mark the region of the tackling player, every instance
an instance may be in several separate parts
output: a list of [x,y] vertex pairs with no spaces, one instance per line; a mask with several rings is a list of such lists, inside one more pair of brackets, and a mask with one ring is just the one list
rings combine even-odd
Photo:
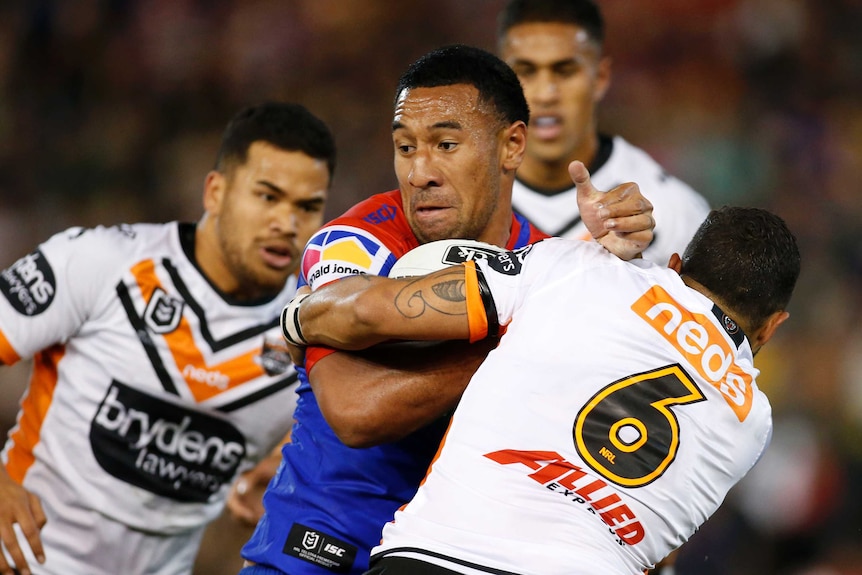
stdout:
[[[640,260],[626,264],[592,243],[553,238],[516,251],[472,261],[417,278],[390,279],[365,276],[346,279],[293,299],[283,317],[289,341],[358,349],[393,339],[421,340],[480,339],[505,329],[498,346],[474,374],[456,409],[442,446],[413,500],[399,510],[383,530],[382,543],[373,550],[371,575],[462,574],[631,575],[650,568],[689,538],[762,455],[771,437],[771,410],[766,396],[757,388],[753,357],[788,317],[786,310],[800,271],[800,256],[794,237],[780,218],[757,208],[723,208],[710,213],[681,258],[674,253],[668,268]],[[430,243],[418,250],[437,250]]]

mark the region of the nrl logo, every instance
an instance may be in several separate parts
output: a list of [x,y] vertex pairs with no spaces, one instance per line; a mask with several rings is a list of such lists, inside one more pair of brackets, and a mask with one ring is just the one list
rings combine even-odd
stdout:
[[306,549],[311,550],[317,547],[320,541],[320,534],[310,531],[306,531],[302,540],[302,544]]
[[144,320],[148,327],[154,332],[160,334],[165,334],[173,331],[177,328],[182,317],[182,313],[184,304],[182,300],[169,296],[161,288],[156,288],[147,305],[144,315]]

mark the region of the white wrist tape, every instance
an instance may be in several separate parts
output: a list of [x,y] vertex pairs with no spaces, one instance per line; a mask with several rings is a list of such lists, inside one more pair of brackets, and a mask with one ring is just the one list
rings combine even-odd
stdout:
[[299,311],[301,302],[311,294],[307,293],[294,297],[284,308],[281,315],[281,325],[283,337],[290,343],[297,346],[306,346],[308,343],[302,333],[299,318]]

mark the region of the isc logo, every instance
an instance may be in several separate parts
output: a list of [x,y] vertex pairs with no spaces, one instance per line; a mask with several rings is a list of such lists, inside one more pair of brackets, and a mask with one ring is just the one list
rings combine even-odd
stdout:
[[744,421],[750,411],[752,403],[752,376],[741,369],[734,361],[734,348],[729,344],[721,331],[715,327],[711,320],[704,315],[691,312],[677,302],[664,290],[658,286],[653,286],[630,307],[679,351],[698,372],[701,376],[719,390],[740,421]]
[[323,550],[329,553],[339,557],[343,557],[345,553],[345,549],[331,543],[325,543]]

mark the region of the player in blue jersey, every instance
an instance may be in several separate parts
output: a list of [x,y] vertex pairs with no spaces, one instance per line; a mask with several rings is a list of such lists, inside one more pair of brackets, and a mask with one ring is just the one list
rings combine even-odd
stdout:
[[[438,348],[421,360],[404,349],[384,348],[362,355],[321,348],[308,348],[291,442],[283,448],[284,460],[264,497],[265,513],[242,553],[247,562],[241,575],[361,573],[367,569],[370,549],[378,543],[382,526],[413,496],[433,457],[460,392],[488,348],[447,344],[445,352]],[[302,279],[313,289],[350,274],[386,275],[400,256],[419,244],[443,238],[470,238],[513,249],[546,237],[511,211],[511,193],[515,173],[525,153],[529,110],[517,77],[507,65],[488,52],[465,46],[451,46],[430,52],[411,65],[398,83],[392,129],[398,190],[372,196],[322,228],[307,245],[302,261]],[[630,257],[645,248],[652,236],[651,204],[631,185],[604,195],[596,193],[586,218],[595,237],[617,255]],[[388,387],[415,389],[415,400],[393,409],[382,398]]]

